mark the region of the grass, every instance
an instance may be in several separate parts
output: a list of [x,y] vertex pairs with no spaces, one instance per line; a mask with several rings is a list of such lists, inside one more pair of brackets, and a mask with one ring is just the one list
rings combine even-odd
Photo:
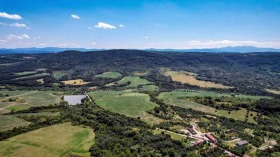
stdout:
[[117,72],[104,72],[104,73],[96,75],[94,76],[96,77],[107,78],[111,78],[115,79],[120,77],[123,75]]
[[124,87],[129,88],[136,88],[141,85],[144,85],[151,84],[151,82],[145,79],[140,78],[140,77],[127,76],[125,77],[121,80],[116,83],[120,84],[124,84],[128,82],[130,82],[132,83]]
[[24,126],[30,123],[28,123],[28,122],[22,119],[15,117],[17,116],[11,115],[1,115],[0,113],[0,131],[10,130],[11,129],[15,127]]
[[15,75],[21,76],[33,74],[40,72],[43,72],[47,70],[48,69],[39,68],[41,69],[37,69],[33,71],[26,71],[15,73]]
[[[242,110],[235,110],[230,112],[230,114],[225,110],[216,110],[215,108],[207,106],[183,99],[178,99],[178,97],[185,97],[183,96],[193,97],[197,96],[198,97],[204,97],[208,96],[215,97],[220,97],[224,96],[230,97],[231,95],[232,94],[220,93],[205,91],[195,91],[197,90],[191,91],[186,91],[182,90],[180,91],[164,92],[159,95],[159,98],[163,100],[165,103],[177,106],[184,108],[190,108],[194,110],[203,112],[216,115],[219,116],[223,116],[228,118],[232,118],[236,120],[239,120],[244,121],[246,116],[247,110],[243,108],[240,109]],[[262,96],[258,96],[240,95],[235,95],[235,97],[243,98],[258,99],[263,98]],[[257,122],[252,118],[258,114],[255,112],[250,111],[249,113],[248,122],[255,123]],[[251,112],[253,116],[250,116]]]
[[142,87],[141,85],[140,91],[158,91],[159,89],[159,87],[155,85],[143,85]]
[[[11,110],[13,109],[15,111],[26,109],[30,107],[37,106],[46,106],[50,104],[58,103],[60,101],[60,97],[52,94],[50,91],[0,91],[0,93],[9,95],[9,97],[6,97],[0,98],[0,112],[6,110]],[[10,98],[18,98],[24,101],[14,102],[2,102]]]
[[81,79],[76,79],[74,80],[70,80],[62,81],[64,84],[69,85],[84,85],[89,83],[90,82],[85,82]]
[[56,79],[58,80],[64,76],[68,75],[69,73],[69,71],[56,71],[52,73],[52,76]]
[[178,82],[184,83],[201,87],[206,88],[220,88],[224,89],[228,88],[232,88],[232,87],[208,81],[204,81],[196,79],[196,74],[190,73],[191,72],[181,71],[166,71],[162,73],[166,76],[171,76],[172,80]]
[[160,129],[157,129],[153,130],[153,133],[156,134],[161,134],[163,131],[165,135],[166,134],[170,135],[170,137],[174,140],[176,140],[181,141],[185,139],[185,136],[180,135],[169,131],[159,130]]
[[280,95],[280,90],[278,90],[266,89],[267,92]]
[[50,74],[48,73],[38,73],[40,74],[36,74],[28,76],[20,77],[14,79],[16,80],[20,80],[29,78],[42,77],[46,76],[50,76]]
[[94,133],[92,129],[77,126],[73,126],[69,123],[60,124],[51,126],[26,133],[16,136],[0,142],[0,156],[8,156],[6,157],[21,156],[35,157],[42,156],[67,156],[70,154],[74,154],[82,156],[90,156],[88,151],[91,145],[94,144]]
[[[138,116],[145,121],[145,118],[150,119],[154,117],[145,112],[151,110],[155,107],[159,105],[153,103],[149,101],[150,97],[146,94],[138,93],[134,92],[118,91],[93,91],[95,92],[90,92],[89,94],[99,106],[107,110],[118,113],[128,116],[133,117],[138,117]],[[153,120],[157,121],[157,118]]]

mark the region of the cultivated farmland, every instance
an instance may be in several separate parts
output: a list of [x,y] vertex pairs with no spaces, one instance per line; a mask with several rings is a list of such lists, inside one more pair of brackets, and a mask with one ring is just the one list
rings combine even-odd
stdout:
[[0,142],[0,156],[15,157],[13,156],[29,157],[62,156],[66,156],[71,154],[83,156],[89,156],[88,150],[94,142],[94,133],[92,129],[77,126],[73,126],[69,123],[60,124],[51,126],[26,133],[16,136]]
[[221,84],[214,83],[209,81],[204,81],[196,79],[196,74],[190,73],[191,72],[181,71],[167,71],[163,73],[166,76],[171,76],[172,80],[178,82],[184,83],[201,87],[206,88],[220,88],[224,89],[227,88],[231,88],[233,87],[223,85]]
[[85,82],[81,79],[76,79],[74,80],[70,80],[62,81],[64,84],[69,85],[84,85],[89,83],[90,82]]

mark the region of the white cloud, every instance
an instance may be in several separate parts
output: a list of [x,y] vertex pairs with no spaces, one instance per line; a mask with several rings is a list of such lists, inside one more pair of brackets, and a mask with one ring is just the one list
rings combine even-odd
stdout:
[[7,36],[7,39],[10,40],[19,39],[17,40],[30,39],[30,38],[27,34],[17,35],[13,35],[11,34]]
[[122,24],[120,24],[119,27],[123,28],[126,27]]
[[145,39],[149,39],[151,37],[147,36],[145,37],[143,38]]
[[89,30],[94,29],[92,27],[88,27]]
[[13,23],[11,24],[10,25],[10,26],[15,27],[21,27],[28,28],[27,25],[26,25],[22,23]]
[[5,18],[16,20],[22,19],[23,18],[19,15],[17,14],[9,14],[5,12],[0,12],[0,17]]
[[101,22],[98,22],[98,24],[94,26],[97,28],[106,29],[115,29],[116,27],[112,25]]
[[79,19],[81,18],[77,15],[73,14],[70,16],[74,19]]
[[96,45],[96,42],[92,42],[91,45]]

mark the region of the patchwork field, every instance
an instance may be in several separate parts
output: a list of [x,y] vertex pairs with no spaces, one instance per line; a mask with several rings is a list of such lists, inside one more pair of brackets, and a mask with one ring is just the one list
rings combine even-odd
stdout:
[[[0,91],[0,94],[6,95],[7,94],[10,96],[6,97],[0,97],[0,113],[10,112],[8,111],[13,110],[15,110],[14,111],[26,109],[33,106],[46,106],[50,104],[59,103],[60,99],[60,97],[52,94],[50,91]],[[11,99],[12,101],[9,100]]]
[[77,126],[73,126],[69,123],[60,124],[51,126],[26,133],[16,136],[0,142],[0,156],[15,157],[13,156],[30,157],[42,157],[63,156],[69,156],[70,154],[82,156],[91,156],[88,152],[89,148],[94,144],[94,133],[92,129]]
[[166,76],[171,76],[172,80],[178,82],[184,83],[201,87],[206,88],[220,88],[224,89],[228,88],[232,88],[232,87],[207,81],[204,81],[196,79],[196,74],[190,73],[191,72],[181,71],[167,71],[162,73]]
[[81,79],[75,79],[77,80],[73,80],[61,81],[65,84],[68,85],[84,85],[89,83],[90,82],[85,82]]
[[[136,117],[140,116],[143,120],[147,119],[151,120],[152,116],[145,112],[151,110],[158,105],[153,103],[149,101],[150,97],[146,94],[138,93],[134,92],[118,91],[94,91],[96,92],[92,92],[88,93],[94,100],[97,104],[98,105],[103,108],[110,111],[122,114],[132,117]],[[154,117],[154,121],[158,120]]]
[[22,119],[15,117],[17,116],[11,115],[1,115],[0,113],[0,132],[2,131],[9,130],[15,127],[24,126],[28,124],[30,123]]
[[[235,120],[239,120],[244,121],[247,113],[247,109],[241,108],[241,110],[236,110],[229,112],[225,110],[218,110],[212,107],[203,105],[195,102],[189,101],[185,99],[180,99],[178,98],[187,96],[192,97],[203,97],[207,96],[216,97],[220,97],[225,96],[229,97],[232,95],[228,94],[223,94],[214,92],[202,91],[185,91],[180,91],[164,92],[159,95],[159,98],[163,100],[165,103],[185,108],[190,108],[194,110],[203,112],[216,115],[218,116],[222,116],[235,119]],[[239,95],[235,95],[235,97],[246,98],[257,99],[264,98],[261,96],[257,96]],[[249,111],[249,115],[251,114],[253,115],[248,117],[248,121],[252,123],[256,123],[252,117],[256,116],[256,112]]]
[[132,83],[124,87],[131,88],[136,88],[140,85],[144,85],[151,84],[151,82],[145,79],[140,78],[140,77],[127,76],[125,77],[121,80],[116,83],[120,84],[124,84],[128,82]]
[[106,78],[111,78],[115,79],[120,77],[123,75],[117,72],[104,72],[104,73],[96,75],[95,76],[95,77]]

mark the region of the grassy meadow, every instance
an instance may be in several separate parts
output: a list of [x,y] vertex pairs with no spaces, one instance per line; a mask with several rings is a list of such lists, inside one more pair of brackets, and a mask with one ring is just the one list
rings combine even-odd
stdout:
[[96,91],[88,93],[94,100],[99,106],[107,110],[118,113],[128,116],[133,117],[138,117],[144,118],[143,120],[147,119],[152,120],[158,120],[158,119],[147,113],[145,112],[151,110],[158,105],[153,103],[149,101],[150,97],[146,94],[138,93],[134,92],[118,91]]
[[123,75],[117,72],[104,72],[104,73],[96,75],[95,76],[95,77],[106,78],[111,78],[115,79],[120,77]]
[[130,82],[132,83],[124,87],[129,88],[136,88],[140,85],[144,85],[151,84],[151,82],[145,79],[140,78],[140,77],[127,76],[125,77],[121,80],[116,83],[120,84],[124,84],[128,82]]
[[94,133],[92,129],[76,126],[72,126],[70,122],[61,124],[50,126],[26,133],[18,135],[3,141],[0,141],[0,156],[12,157],[16,156],[27,157],[44,157],[49,156],[47,157],[58,156],[68,156],[71,154],[82,156],[90,156],[88,151],[90,147],[94,144]]
[[[213,92],[205,91],[195,91],[197,90],[191,91],[186,91],[182,90],[180,91],[164,92],[159,95],[159,98],[163,100],[165,103],[185,108],[190,108],[194,110],[203,112],[216,115],[218,116],[222,116],[235,119],[235,120],[239,120],[244,121],[246,117],[247,111],[247,109],[241,108],[240,110],[236,110],[229,112],[225,110],[218,110],[212,107],[203,105],[195,102],[184,99],[178,99],[181,97],[186,97],[184,96],[193,97],[204,97],[208,96],[215,97],[223,97],[221,96],[227,97],[231,97],[232,95],[230,94]],[[235,97],[241,98],[258,99],[263,98],[262,96],[258,96],[240,95],[235,95]],[[253,118],[258,113],[250,111],[248,115],[252,114],[253,115],[248,117],[248,122],[255,123],[256,123]]]

